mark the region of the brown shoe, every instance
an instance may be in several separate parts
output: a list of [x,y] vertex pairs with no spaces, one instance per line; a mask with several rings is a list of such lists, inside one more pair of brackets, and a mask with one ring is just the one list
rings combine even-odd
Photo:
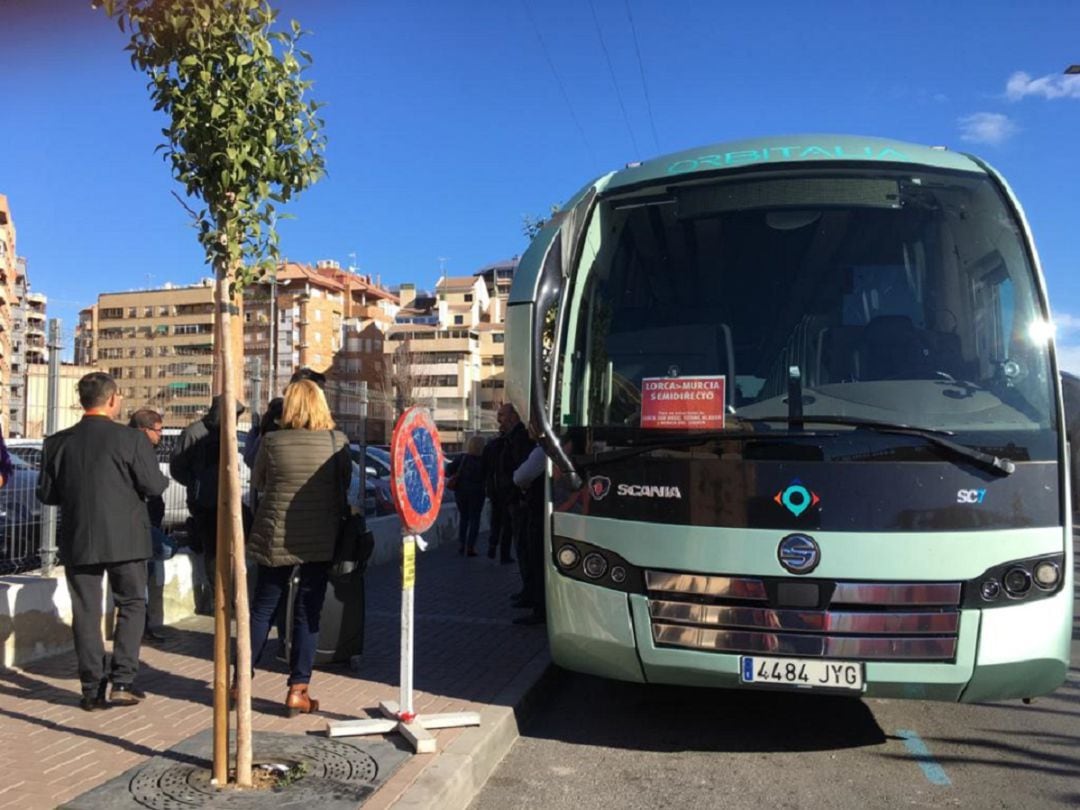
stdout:
[[300,714],[316,713],[319,708],[319,702],[308,695],[308,684],[296,684],[289,687],[285,705],[288,717],[292,718]]

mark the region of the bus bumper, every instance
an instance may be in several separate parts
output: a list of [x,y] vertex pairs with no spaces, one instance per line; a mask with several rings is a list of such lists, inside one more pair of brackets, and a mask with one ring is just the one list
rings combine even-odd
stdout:
[[[861,696],[872,697],[958,701],[972,674],[979,631],[980,611],[962,611],[956,661],[952,663],[866,662],[866,688]],[[639,649],[646,677],[649,682],[680,685],[739,688],[740,655],[657,647],[653,642],[647,600],[644,596],[631,596],[635,627],[639,628],[638,637]]]
[[982,626],[975,669],[968,687],[960,698],[964,702],[1033,697],[1051,692],[1065,681],[1068,671],[1073,628],[1072,615],[1073,594],[1072,577],[1067,577],[1064,588],[1054,597],[1030,603],[983,611]]
[[[1072,589],[1070,576],[1061,592],[1052,598],[994,609],[961,611],[956,660],[947,663],[867,662],[864,697],[973,702],[1037,696],[1051,692],[1066,679],[1072,633]],[[624,681],[716,688],[740,688],[740,655],[661,647],[654,645],[647,598],[576,581],[548,571],[549,637],[554,662],[571,670]]]
[[548,571],[548,629],[552,658],[555,663],[568,669],[613,679],[640,683],[646,681],[638,655],[633,624],[626,594],[572,580]]

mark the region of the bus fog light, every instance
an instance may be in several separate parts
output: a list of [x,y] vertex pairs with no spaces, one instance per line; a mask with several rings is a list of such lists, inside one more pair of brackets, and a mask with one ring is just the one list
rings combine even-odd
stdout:
[[987,601],[994,601],[1000,594],[1000,584],[994,579],[988,579],[981,584],[980,589],[980,593],[983,599]]
[[564,545],[559,550],[557,554],[557,560],[560,567],[567,570],[574,568],[577,564],[580,558],[580,554],[574,546],[568,545]]
[[1006,572],[1003,578],[1003,585],[1006,591],[1009,595],[1018,597],[1026,594],[1030,589],[1032,583],[1031,576],[1025,569],[1019,567],[1015,567]]
[[1040,588],[1048,590],[1053,589],[1058,583],[1060,579],[1060,570],[1057,564],[1047,559],[1036,564],[1033,570],[1033,576],[1035,584]]
[[584,558],[583,565],[584,574],[593,579],[597,579],[604,575],[607,569],[607,562],[603,556],[594,552],[589,554]]
[[624,583],[627,577],[627,573],[625,568],[621,566],[614,566],[611,571],[611,580],[616,584],[620,584]]

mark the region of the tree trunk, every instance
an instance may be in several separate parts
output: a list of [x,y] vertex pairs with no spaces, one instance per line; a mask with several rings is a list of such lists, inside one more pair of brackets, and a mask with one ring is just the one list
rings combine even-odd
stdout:
[[221,333],[219,344],[222,385],[219,495],[218,499],[219,554],[227,554],[232,561],[236,632],[237,746],[236,774],[238,787],[252,787],[251,668],[250,622],[239,472],[240,459],[237,439],[236,406],[237,401],[234,348],[231,333],[234,299],[230,292],[232,268],[220,268],[217,277]]
[[[214,655],[213,696],[213,748],[212,777],[215,784],[222,786],[228,784],[229,756],[229,701],[228,692],[231,597],[229,591],[231,554],[222,519],[225,513],[221,506],[221,488],[219,484],[219,507],[215,530],[214,571]],[[223,346],[229,341],[223,340],[222,321],[222,312],[228,302],[216,295],[215,326],[215,354],[213,392],[215,396],[223,394],[221,371]],[[222,457],[219,451],[219,465]]]

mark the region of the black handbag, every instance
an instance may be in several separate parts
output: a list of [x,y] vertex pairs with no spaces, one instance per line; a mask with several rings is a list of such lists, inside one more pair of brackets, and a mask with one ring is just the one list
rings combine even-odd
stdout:
[[[348,500],[347,489],[342,492],[341,507],[341,515],[331,564],[330,577],[334,579],[347,578],[358,572],[362,574],[374,550],[374,535],[366,526],[366,520],[364,516],[353,512]],[[334,431],[329,431],[334,456],[339,459],[339,466],[344,455],[337,450],[334,440]],[[346,477],[341,473],[341,480]]]

